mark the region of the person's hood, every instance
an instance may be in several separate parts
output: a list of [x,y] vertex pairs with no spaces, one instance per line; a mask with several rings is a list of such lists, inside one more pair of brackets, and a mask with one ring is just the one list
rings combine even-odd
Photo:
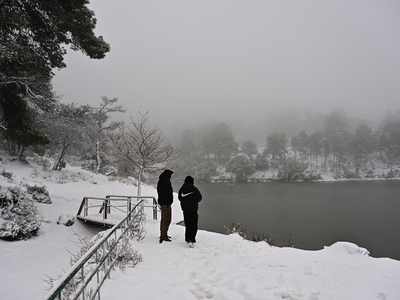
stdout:
[[194,184],[194,178],[190,176],[187,176],[185,179],[184,183]]
[[167,169],[162,173],[160,174],[159,179],[170,179],[172,174],[173,174],[173,171]]

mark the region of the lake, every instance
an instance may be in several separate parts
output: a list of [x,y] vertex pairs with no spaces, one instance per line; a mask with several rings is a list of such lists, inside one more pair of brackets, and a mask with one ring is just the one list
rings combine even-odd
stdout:
[[[233,223],[242,223],[248,237],[257,234],[267,235],[275,240],[275,245],[284,246],[291,244],[296,248],[310,250],[317,250],[339,241],[351,242],[368,249],[373,257],[388,257],[400,260],[400,180],[383,180],[379,181],[312,182],[290,183],[275,182],[253,183],[195,183],[202,193],[203,197],[199,210],[199,229],[222,233],[226,233],[224,226],[230,227]],[[174,191],[178,191],[182,184],[174,183]]]

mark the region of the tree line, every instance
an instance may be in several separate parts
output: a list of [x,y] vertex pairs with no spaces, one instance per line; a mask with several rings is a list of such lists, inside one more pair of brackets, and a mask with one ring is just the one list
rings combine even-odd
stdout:
[[193,174],[198,180],[209,181],[213,179],[224,180],[246,181],[257,173],[264,172],[268,170],[276,170],[274,179],[287,181],[298,180],[314,180],[321,179],[321,174],[331,173],[336,178],[348,178],[375,177],[374,170],[378,164],[385,164],[392,171],[384,176],[396,176],[397,169],[392,167],[400,160],[400,112],[393,113],[389,111],[376,130],[372,130],[364,121],[354,125],[343,109],[336,109],[324,117],[324,121],[320,130],[309,132],[303,129],[296,135],[289,137],[284,133],[273,133],[268,135],[264,141],[257,143],[251,140],[236,141],[228,125],[220,123],[200,127],[195,130],[186,130],[183,134],[179,146],[181,158],[176,167],[178,177],[184,174]]

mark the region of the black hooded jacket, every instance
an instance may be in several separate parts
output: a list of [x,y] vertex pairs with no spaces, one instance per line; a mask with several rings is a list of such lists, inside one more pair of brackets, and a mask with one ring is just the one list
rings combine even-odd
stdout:
[[200,192],[197,187],[194,186],[194,180],[191,176],[187,176],[183,185],[180,189],[178,193],[178,198],[180,201],[181,207],[183,211],[197,211],[198,209],[198,203],[202,200],[202,196]]
[[172,185],[170,179],[173,172],[173,171],[169,170],[165,170],[159,177],[159,180],[157,184],[158,202],[159,205],[171,205],[173,202],[173,190]]

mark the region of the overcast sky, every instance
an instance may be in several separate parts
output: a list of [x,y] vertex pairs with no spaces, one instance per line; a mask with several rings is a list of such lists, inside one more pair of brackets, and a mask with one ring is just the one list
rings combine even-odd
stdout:
[[349,115],[378,122],[383,118],[387,109],[400,110],[400,0],[376,0],[293,1],[277,0],[202,0],[195,1],[161,0],[157,1],[149,0],[91,0],[90,8],[94,10],[98,21],[96,32],[111,44],[111,52],[102,60],[92,60],[80,53],[69,51],[66,57],[67,68],[56,72],[53,82],[56,93],[63,96],[63,102],[96,105],[101,102],[101,96],[117,97],[120,104],[127,108],[126,116],[137,116],[137,111],[145,112],[150,109],[150,117],[162,126],[194,127],[198,124],[211,121],[228,122],[234,119],[238,122],[257,121],[272,111],[294,107],[303,110],[310,107],[315,111],[331,112],[335,108],[343,107]]

